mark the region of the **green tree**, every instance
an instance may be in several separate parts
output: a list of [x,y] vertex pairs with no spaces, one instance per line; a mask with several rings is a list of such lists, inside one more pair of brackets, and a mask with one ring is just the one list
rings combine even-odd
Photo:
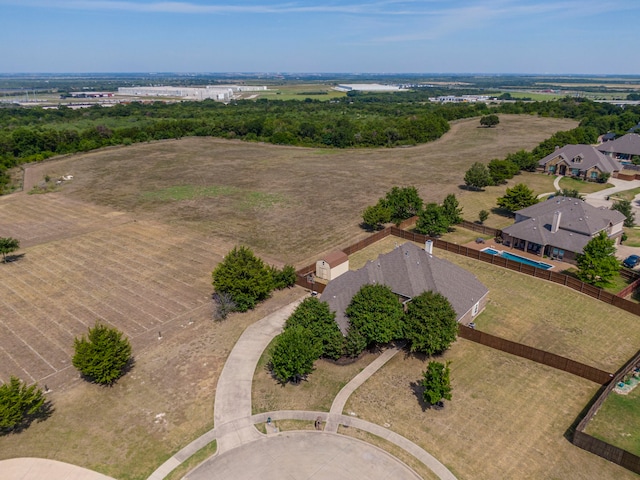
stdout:
[[410,351],[432,355],[445,351],[457,339],[458,325],[456,318],[456,313],[447,298],[438,293],[427,291],[415,297],[408,303],[404,321],[404,334],[410,345]]
[[6,255],[11,253],[15,251],[19,248],[19,240],[11,237],[0,237],[0,252],[3,257],[3,262],[6,263]]
[[335,313],[330,311],[328,304],[317,299],[317,297],[310,297],[301,302],[286,322],[285,329],[291,328],[298,325],[304,327],[314,338],[319,339],[322,346],[322,351],[320,355],[335,359],[339,358],[343,354],[344,342],[344,338],[335,320]]
[[482,209],[479,213],[479,223],[482,224],[487,220],[490,214],[489,211]]
[[532,172],[536,170],[538,166],[537,161],[532,153],[524,150],[520,150],[512,154],[508,154],[505,159],[512,162],[517,165],[520,170]]
[[369,229],[381,229],[385,223],[391,221],[391,210],[380,202],[375,205],[367,207],[362,214],[363,222]]
[[424,388],[423,397],[426,403],[434,405],[443,399],[451,400],[452,396],[452,390],[450,382],[450,374],[449,361],[445,364],[440,362],[430,361],[427,367],[427,370],[423,372],[423,378],[420,385]]
[[497,199],[497,205],[513,213],[514,212],[532,205],[536,204],[538,201],[533,191],[524,184],[521,183],[516,185],[511,189],[507,188],[505,195]]
[[422,209],[423,202],[418,193],[416,187],[412,186],[402,188],[394,186],[386,195],[382,202],[383,205],[391,211],[391,221],[397,224],[404,220],[419,214]]
[[255,257],[251,249],[242,246],[234,248],[214,270],[212,274],[214,287],[217,293],[226,293],[230,295],[238,310],[242,312],[254,308],[257,303],[268,298],[275,287],[271,270],[266,266],[260,258]]
[[388,286],[379,284],[373,285],[369,284],[363,286],[353,297],[345,312],[349,319],[351,329],[355,329],[364,339],[366,346],[376,343],[384,344],[401,337],[402,330],[403,308],[397,297]]
[[488,165],[488,170],[494,185],[500,185],[506,183],[506,180],[510,179],[519,172],[519,167],[514,163],[508,160],[492,159]]
[[617,200],[612,204],[611,210],[615,210],[620,212],[625,216],[624,227],[631,228],[635,226],[635,221],[634,214],[632,208],[631,201],[622,199],[621,200]]
[[493,127],[499,124],[500,121],[498,116],[494,114],[492,114],[481,117],[480,121],[480,125],[486,127]]
[[466,172],[464,178],[465,185],[469,188],[475,190],[482,190],[487,186],[492,184],[492,179],[487,166],[479,162],[474,162]]
[[280,290],[291,287],[295,285],[296,279],[296,272],[295,268],[291,265],[285,265],[281,270],[276,267],[271,266],[270,271],[272,276],[274,289]]
[[620,267],[619,261],[615,258],[615,242],[607,237],[606,231],[602,231],[590,240],[584,248],[582,253],[576,255],[576,261],[578,268],[577,277],[586,283],[601,287],[609,286],[613,277],[618,274]]
[[450,224],[443,210],[443,208],[435,203],[429,203],[420,214],[416,224],[415,230],[416,232],[430,236],[437,236],[447,232]]
[[93,328],[89,328],[87,337],[83,336],[75,339],[74,344],[75,353],[72,359],[72,364],[86,378],[96,383],[106,385],[112,384],[125,373],[125,368],[131,363],[131,346],[127,338],[123,338],[123,333],[114,328],[110,328],[97,322]]
[[450,194],[445,197],[442,206],[442,211],[449,224],[450,225],[460,224],[463,220],[462,215],[462,210],[456,197],[455,194]]
[[0,385],[0,432],[6,432],[18,430],[27,427],[31,421],[45,410],[45,399],[42,391],[36,384],[29,386],[18,378],[12,375],[7,383]]
[[576,189],[563,188],[562,190],[556,192],[556,196],[561,196],[565,197],[582,199],[584,198],[582,194]]
[[308,374],[312,372],[314,363],[320,356],[322,352],[322,344],[320,339],[316,337],[306,328],[301,325],[295,325],[285,329],[276,339],[271,355],[270,365],[274,376],[282,383],[290,381],[297,383]]

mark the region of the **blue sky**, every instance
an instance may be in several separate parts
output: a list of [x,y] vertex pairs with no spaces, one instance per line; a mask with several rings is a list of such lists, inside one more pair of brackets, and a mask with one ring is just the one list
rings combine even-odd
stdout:
[[211,0],[0,0],[0,72],[302,72],[449,73],[640,74],[640,0],[313,0],[302,1],[254,0],[217,1]]

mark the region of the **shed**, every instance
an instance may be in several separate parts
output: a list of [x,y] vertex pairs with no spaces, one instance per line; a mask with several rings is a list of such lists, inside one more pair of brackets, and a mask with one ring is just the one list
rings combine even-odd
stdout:
[[349,271],[349,259],[345,252],[341,251],[333,251],[321,259],[316,262],[316,277],[329,281],[330,281]]

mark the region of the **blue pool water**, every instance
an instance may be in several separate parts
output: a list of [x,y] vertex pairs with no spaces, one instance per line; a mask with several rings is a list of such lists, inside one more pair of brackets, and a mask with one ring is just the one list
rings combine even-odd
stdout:
[[542,269],[548,270],[553,268],[553,265],[542,262],[531,260],[527,258],[514,254],[508,252],[500,251],[494,249],[489,247],[480,251],[493,255],[497,255],[507,259]]

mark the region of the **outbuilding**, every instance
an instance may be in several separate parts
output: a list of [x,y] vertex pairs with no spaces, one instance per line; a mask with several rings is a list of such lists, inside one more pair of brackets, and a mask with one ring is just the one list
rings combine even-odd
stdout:
[[333,251],[321,259],[316,262],[316,277],[325,280],[330,281],[349,271],[349,259],[345,252],[341,251]]

